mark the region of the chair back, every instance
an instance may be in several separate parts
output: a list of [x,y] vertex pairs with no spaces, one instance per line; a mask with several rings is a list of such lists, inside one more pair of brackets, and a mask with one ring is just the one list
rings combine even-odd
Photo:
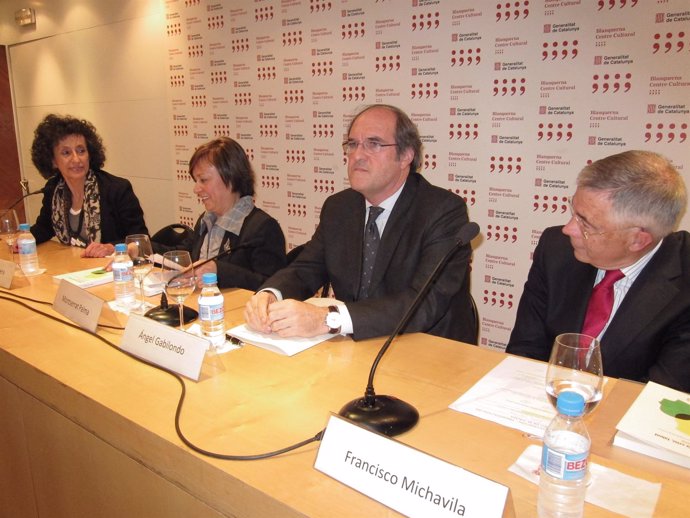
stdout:
[[183,224],[176,223],[165,226],[158,231],[151,237],[151,241],[159,243],[167,247],[177,247],[186,240],[191,238],[194,230],[188,226]]

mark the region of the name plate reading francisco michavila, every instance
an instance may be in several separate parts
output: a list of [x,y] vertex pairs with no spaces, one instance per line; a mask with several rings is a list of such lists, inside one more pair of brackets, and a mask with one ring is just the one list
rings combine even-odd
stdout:
[[160,323],[140,315],[130,314],[122,339],[120,346],[123,350],[196,381],[199,379],[204,356],[209,344],[208,340]]
[[365,429],[339,416],[331,415],[315,463],[315,468],[356,490],[409,517],[432,518],[468,517],[475,518],[513,518],[514,514],[509,488],[415,449],[392,439]]
[[99,317],[103,308],[104,300],[69,282],[62,280],[59,285],[57,293],[53,303],[53,309],[75,323],[82,328],[94,333],[97,328]]

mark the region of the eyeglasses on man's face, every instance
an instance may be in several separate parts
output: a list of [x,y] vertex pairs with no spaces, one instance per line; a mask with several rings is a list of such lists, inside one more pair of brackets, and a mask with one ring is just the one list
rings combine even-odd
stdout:
[[585,240],[589,240],[590,238],[607,234],[619,231],[627,230],[635,228],[641,228],[638,226],[631,226],[601,231],[596,230],[593,226],[586,221],[583,221],[576,213],[572,204],[572,198],[569,198],[568,203],[572,218],[574,219]]
[[365,139],[361,142],[353,139],[349,139],[342,143],[343,150],[346,154],[350,154],[356,151],[357,147],[361,145],[365,153],[371,154],[375,154],[380,152],[382,148],[394,146],[398,145],[394,143],[390,144],[383,143],[376,139]]

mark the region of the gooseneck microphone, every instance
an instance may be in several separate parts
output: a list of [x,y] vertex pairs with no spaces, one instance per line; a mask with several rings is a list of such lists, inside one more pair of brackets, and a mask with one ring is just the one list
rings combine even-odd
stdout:
[[23,195],[19,198],[6,209],[0,216],[1,217],[11,210],[26,198],[33,195],[40,194],[44,193],[45,189],[45,187],[40,189]]
[[479,226],[473,222],[468,222],[459,230],[457,243],[443,256],[418,293],[392,333],[384,343],[372,365],[364,396],[347,403],[338,414],[377,432],[390,436],[401,434],[415,426],[419,419],[419,413],[412,405],[392,396],[376,395],[373,384],[374,377],[378,364],[394,339],[407,324],[423,301],[431,285],[458,249],[470,242],[479,232]]

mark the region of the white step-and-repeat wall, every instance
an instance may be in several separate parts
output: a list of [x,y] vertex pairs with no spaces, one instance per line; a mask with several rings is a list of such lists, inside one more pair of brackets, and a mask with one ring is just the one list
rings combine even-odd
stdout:
[[368,103],[389,103],[403,108],[418,125],[424,145],[423,174],[432,182],[465,198],[472,219],[482,227],[482,236],[474,242],[472,289],[481,315],[481,345],[501,349],[506,345],[535,245],[544,227],[566,223],[569,217],[567,199],[573,193],[576,174],[589,161],[628,149],[652,149],[669,157],[688,179],[690,104],[690,7],[687,0],[585,0],[482,2],[468,0],[166,0],[170,124],[176,173],[177,213],[179,221],[192,225],[203,208],[192,192],[192,182],[187,173],[188,160],[196,146],[221,134],[237,139],[249,153],[257,176],[257,203],[280,221],[291,249],[311,238],[325,197],[348,186],[342,140],[353,113]]

